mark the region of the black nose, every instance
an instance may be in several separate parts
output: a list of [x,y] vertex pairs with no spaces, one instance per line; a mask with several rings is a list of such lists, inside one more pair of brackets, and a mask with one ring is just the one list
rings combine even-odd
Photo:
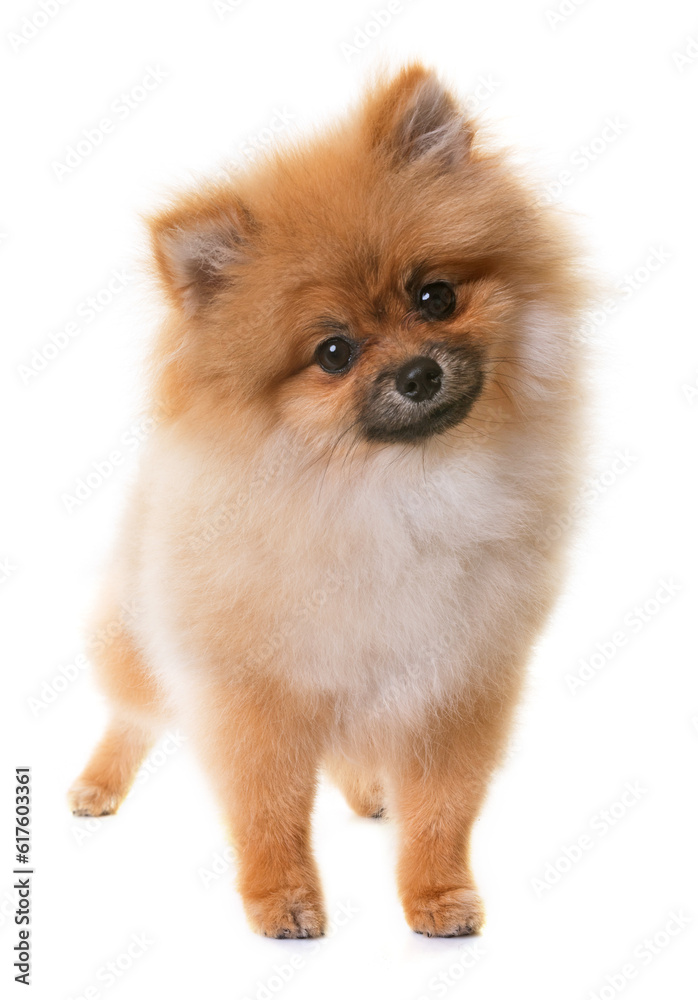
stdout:
[[396,378],[396,389],[404,396],[415,402],[419,402],[431,399],[441,390],[443,371],[439,364],[431,358],[420,356],[409,360],[398,372]]

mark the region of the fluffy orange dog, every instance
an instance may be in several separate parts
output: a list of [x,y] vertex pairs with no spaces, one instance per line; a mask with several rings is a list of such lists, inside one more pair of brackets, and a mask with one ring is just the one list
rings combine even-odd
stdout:
[[401,830],[397,882],[407,921],[416,932],[449,936],[477,932],[484,916],[468,861],[468,836],[503,750],[528,655],[558,590],[566,509],[577,484],[579,369],[572,333],[585,297],[573,243],[552,210],[541,206],[502,155],[487,149],[456,102],[433,74],[415,64],[371,89],[351,116],[325,133],[269,157],[235,180],[202,185],[150,220],[154,261],[170,310],[155,351],[153,400],[163,418],[149,443],[95,626],[121,621],[118,637],[95,659],[113,714],[106,735],[70,792],[71,808],[82,816],[115,812],[152,743],[173,717],[187,729],[221,801],[239,857],[239,886],[252,927],[271,937],[315,937],[326,925],[321,887],[311,848],[310,818],[319,770],[325,767],[359,815],[376,816],[386,808]]

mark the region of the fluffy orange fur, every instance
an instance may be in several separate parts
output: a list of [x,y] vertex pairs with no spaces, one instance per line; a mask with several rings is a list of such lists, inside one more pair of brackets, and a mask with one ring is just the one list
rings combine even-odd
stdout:
[[[412,64],[392,79],[377,81],[354,111],[327,132],[279,150],[228,182],[204,183],[150,219],[154,266],[169,309],[153,353],[153,404],[164,417],[149,443],[99,609],[103,621],[123,620],[121,631],[93,657],[114,712],[107,734],[69,795],[73,811],[86,816],[115,812],[152,742],[172,718],[186,727],[218,795],[238,854],[238,884],[253,929],[270,936],[315,937],[326,926],[321,887],[311,847],[310,817],[319,770],[324,766],[360,816],[390,816],[400,827],[398,886],[408,924],[428,936],[477,933],[484,918],[468,858],[469,833],[503,752],[529,653],[560,587],[566,511],[580,474],[580,363],[572,334],[586,295],[573,238],[552,209],[545,208],[502,153],[492,150],[435,74]],[[422,431],[413,433],[393,381],[401,365],[426,355],[443,366],[443,392],[459,392],[465,416],[437,429],[421,401]],[[415,294],[436,281],[454,289],[455,311],[439,321],[424,313]],[[317,346],[337,334],[353,345],[352,364],[337,375],[318,363]],[[403,424],[386,432],[396,406]]]

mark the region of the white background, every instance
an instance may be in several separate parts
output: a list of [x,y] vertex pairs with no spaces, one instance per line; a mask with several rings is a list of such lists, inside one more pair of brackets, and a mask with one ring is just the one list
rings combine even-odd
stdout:
[[[604,998],[694,997],[698,922],[695,780],[698,731],[695,637],[698,380],[696,317],[698,10],[687,0],[554,2],[417,0],[395,4],[388,25],[357,35],[386,3],[242,0],[221,16],[209,1],[71,0],[47,18],[37,2],[4,3],[1,16],[3,119],[2,196],[2,499],[0,608],[4,623],[0,979],[15,995],[48,998],[334,996]],[[284,114],[293,130],[323,121],[355,98],[376,59],[396,64],[414,55],[437,67],[535,165],[547,193],[575,212],[608,287],[606,307],[584,325],[596,366],[594,481],[587,484],[587,517],[564,598],[537,651],[511,754],[475,830],[474,863],[489,915],[479,939],[429,940],[409,932],[396,899],[392,826],[355,818],[336,791],[323,786],[316,809],[316,844],[330,911],[344,923],[319,944],[256,938],[245,923],[214,801],[187,748],[159,750],[116,819],[75,820],[65,805],[65,792],[101,732],[105,710],[80,659],[82,623],[139,450],[129,429],[140,424],[140,361],[157,314],[137,268],[144,241],[137,213],[149,210],[170,186],[232,159],[244,162]],[[12,982],[12,768],[33,766],[34,992]],[[71,172],[60,171],[70,148],[107,116],[114,126]],[[112,473],[79,504],[71,503],[79,482],[116,450]],[[115,267],[133,276],[91,320],[87,300],[106,288]],[[166,75],[127,115],[120,95],[134,91],[151,68]],[[571,691],[570,681],[593,656],[591,678]],[[127,957],[134,934],[145,934],[145,953]],[[118,959],[124,969],[110,982],[105,964]],[[73,321],[75,337],[59,335]]]

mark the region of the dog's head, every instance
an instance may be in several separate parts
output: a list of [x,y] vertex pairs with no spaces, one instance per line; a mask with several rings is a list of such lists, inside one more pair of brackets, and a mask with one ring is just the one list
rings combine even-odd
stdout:
[[502,159],[479,142],[474,124],[433,74],[415,65],[373,87],[352,115],[316,139],[286,146],[231,181],[211,183],[179,199],[150,222],[157,271],[173,311],[159,350],[159,391],[176,411],[204,398],[220,410],[257,409],[273,424],[284,424],[300,431],[306,440],[331,441],[348,432],[366,442],[419,442],[466,425],[494,399],[509,405],[523,379],[518,341],[527,309],[544,300],[563,308],[575,297],[567,239]]

